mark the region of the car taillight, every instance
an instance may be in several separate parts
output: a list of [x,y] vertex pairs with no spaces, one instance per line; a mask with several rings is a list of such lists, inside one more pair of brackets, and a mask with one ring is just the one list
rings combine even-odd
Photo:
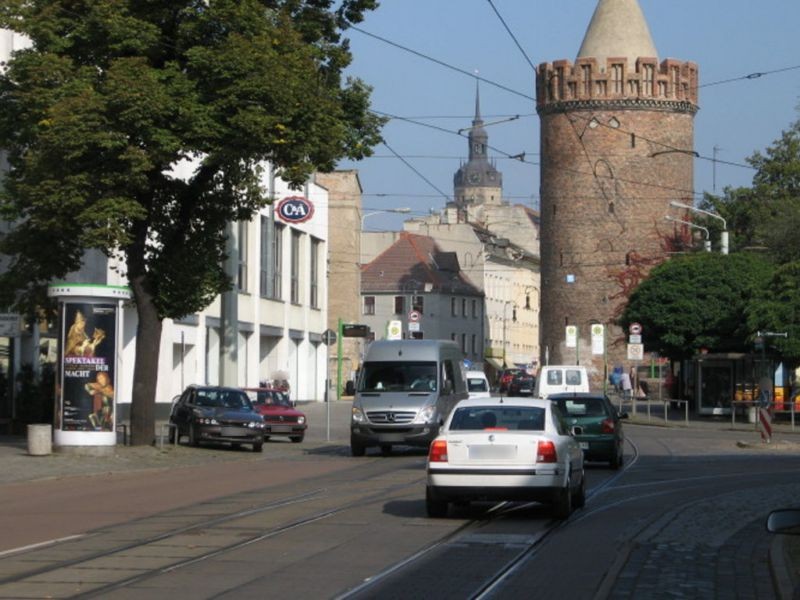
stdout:
[[553,463],[557,462],[557,456],[555,446],[552,441],[538,441],[537,462],[542,463]]
[[601,424],[601,429],[602,433],[614,433],[615,427],[613,419],[605,419]]
[[448,462],[447,449],[447,442],[444,440],[434,440],[431,445],[429,451],[429,462]]

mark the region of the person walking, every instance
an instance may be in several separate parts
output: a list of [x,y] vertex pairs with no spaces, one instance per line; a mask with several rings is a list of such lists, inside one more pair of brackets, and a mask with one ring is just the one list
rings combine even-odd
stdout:
[[623,395],[623,399],[627,400],[631,399],[632,391],[632,382],[631,377],[629,372],[622,371],[624,372],[620,376],[620,382]]

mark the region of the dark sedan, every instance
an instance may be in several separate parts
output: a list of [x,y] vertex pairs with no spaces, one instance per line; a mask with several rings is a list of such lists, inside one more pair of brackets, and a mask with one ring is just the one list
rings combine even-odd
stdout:
[[581,434],[574,437],[580,444],[587,461],[607,461],[613,469],[618,469],[623,463],[624,434],[621,420],[628,418],[627,413],[619,413],[607,396],[602,393],[559,393],[550,395],[549,399],[557,404],[570,430],[577,426],[582,429]]
[[229,443],[234,447],[238,447],[242,444],[250,444],[254,452],[261,452],[263,447],[264,422],[262,416],[256,411],[245,393],[239,389],[216,386],[200,386],[192,385],[187,387],[173,406],[170,421],[174,426],[170,432],[170,441],[174,443],[176,434],[178,440],[185,434],[188,438],[189,444],[195,446],[202,442],[222,442]]
[[508,386],[508,396],[532,396],[535,388],[535,377],[525,372],[521,372],[514,375]]

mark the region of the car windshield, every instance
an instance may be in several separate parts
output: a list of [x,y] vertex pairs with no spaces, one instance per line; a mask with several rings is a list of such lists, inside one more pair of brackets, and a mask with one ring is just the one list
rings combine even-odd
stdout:
[[359,382],[359,391],[396,391],[400,392],[415,391],[437,391],[437,367],[435,362],[409,362],[370,362],[364,363],[362,372]]
[[256,405],[276,406],[287,407],[292,407],[292,404],[287,395],[278,390],[248,390],[247,394],[252,403]]
[[204,407],[225,408],[232,409],[252,409],[251,403],[243,392],[232,390],[198,390],[197,397],[195,403],[197,406]]
[[608,416],[608,412],[607,407],[603,399],[599,397],[576,397],[572,398],[558,398],[554,400],[563,414],[569,416],[575,417],[586,416]]
[[457,408],[450,424],[450,431],[481,430],[512,430],[543,431],[545,427],[545,409],[538,407],[504,406],[475,406]]
[[468,387],[468,392],[487,392],[489,391],[486,379],[478,377],[471,377],[467,379]]

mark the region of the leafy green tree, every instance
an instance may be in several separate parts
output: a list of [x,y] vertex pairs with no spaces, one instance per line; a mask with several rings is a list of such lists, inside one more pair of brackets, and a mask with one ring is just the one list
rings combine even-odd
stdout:
[[[764,153],[756,152],[747,161],[756,169],[752,188],[726,188],[722,197],[706,195],[702,207],[716,211],[725,219],[732,234],[731,244],[733,248],[760,246],[768,250],[777,262],[782,263],[800,260],[800,237],[797,233],[800,229],[800,119],[789,127]],[[718,221],[711,219],[703,223],[714,231],[721,227]]]
[[771,337],[766,341],[786,358],[794,362],[800,361],[800,260],[777,267],[767,284],[757,295],[749,305],[746,312],[748,325],[751,332],[762,331],[769,331],[788,334],[787,338]]
[[679,360],[691,357],[704,347],[717,352],[741,350],[748,341],[752,331],[747,327],[745,316],[748,303],[757,292],[765,287],[772,271],[771,263],[759,256],[748,253],[726,255],[702,252],[675,258],[654,268],[647,279],[634,291],[619,323],[626,328],[634,321],[643,325],[643,340],[648,351],[656,351],[672,360]]
[[[313,171],[330,171],[339,158],[362,159],[380,139],[381,120],[369,111],[369,89],[359,80],[344,80],[343,71],[352,58],[343,31],[377,6],[376,0],[4,0],[0,7],[0,26],[28,36],[33,46],[15,54],[0,77],[0,148],[5,149],[11,169],[5,179],[0,216],[16,224],[0,241],[0,251],[11,259],[0,281],[0,303],[32,312],[46,303],[46,285],[78,269],[87,248],[122,258],[138,313],[131,421],[133,444],[153,442],[156,378],[163,317],[176,318],[200,310],[231,284],[223,269],[227,223],[248,219],[269,201],[259,183],[264,160],[277,167],[277,174],[299,188]],[[174,175],[176,165],[195,164],[187,179]]]

